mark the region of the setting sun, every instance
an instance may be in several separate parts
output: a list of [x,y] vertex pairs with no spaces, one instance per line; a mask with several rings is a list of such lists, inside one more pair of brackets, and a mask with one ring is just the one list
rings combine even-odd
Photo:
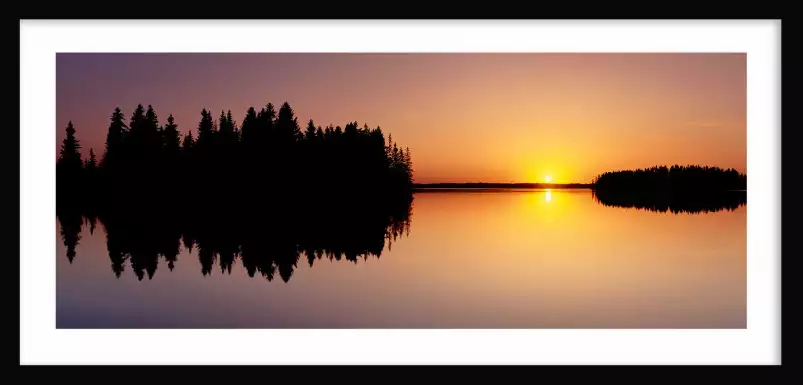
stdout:
[[548,183],[552,182],[552,177],[549,175],[548,174],[545,178],[545,181]]

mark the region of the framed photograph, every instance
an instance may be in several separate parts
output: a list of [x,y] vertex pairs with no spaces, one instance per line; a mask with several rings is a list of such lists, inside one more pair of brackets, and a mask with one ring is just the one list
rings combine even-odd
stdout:
[[780,364],[780,25],[778,21],[387,21],[162,21],[21,21],[21,363],[312,364]]

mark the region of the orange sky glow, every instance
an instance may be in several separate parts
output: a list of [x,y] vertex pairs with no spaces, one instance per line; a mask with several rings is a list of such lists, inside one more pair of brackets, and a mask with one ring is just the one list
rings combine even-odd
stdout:
[[251,105],[258,109],[271,101],[276,106],[288,100],[303,126],[311,117],[317,125],[343,125],[352,120],[379,127],[412,152],[416,182],[545,182],[548,176],[556,183],[590,182],[595,175],[608,170],[678,164],[702,164],[746,171],[746,58],[745,54],[695,53],[673,54],[331,54],[143,54],[57,54],[57,140],[60,145],[68,121],[72,119],[85,155],[91,146],[100,157],[111,112],[119,105],[128,118],[138,103],[153,105],[162,124],[172,112],[182,133],[197,126],[202,108],[211,109],[217,117],[221,109],[230,110],[239,123]]

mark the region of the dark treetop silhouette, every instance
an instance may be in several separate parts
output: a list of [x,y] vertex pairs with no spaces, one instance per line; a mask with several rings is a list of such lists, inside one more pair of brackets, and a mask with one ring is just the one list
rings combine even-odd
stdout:
[[138,105],[127,123],[119,107],[112,112],[103,156],[98,165],[92,148],[89,161],[82,162],[79,143],[72,122],[68,124],[57,165],[57,210],[100,211],[164,210],[180,205],[206,212],[249,212],[291,206],[295,209],[337,205],[344,206],[384,204],[412,199],[413,171],[410,150],[400,148],[389,135],[387,142],[381,128],[359,127],[357,122],[350,122],[343,128],[330,125],[324,128],[309,120],[303,132],[290,105],[286,101],[276,114],[272,103],[258,111],[250,107],[240,125],[234,120],[230,111],[221,113],[216,122],[210,111],[202,110],[195,137],[189,129],[182,139],[172,115],[167,118],[167,124],[162,126],[153,107]]
[[737,190],[746,190],[746,176],[733,169],[724,169],[716,167],[693,165],[684,166],[674,165],[670,167],[664,166],[655,166],[647,169],[625,170],[606,172],[599,175],[593,181],[593,189],[597,191],[632,191],[655,192],[659,191],[666,192],[688,192],[692,191],[701,192]]

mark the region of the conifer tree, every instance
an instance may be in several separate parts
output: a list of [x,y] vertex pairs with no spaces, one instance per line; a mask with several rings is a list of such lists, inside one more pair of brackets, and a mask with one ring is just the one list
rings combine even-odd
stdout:
[[312,119],[310,119],[307,126],[305,133],[305,136],[306,140],[311,141],[315,138],[316,134],[316,127]]
[[195,141],[192,134],[192,130],[189,130],[187,134],[184,136],[182,146],[182,152],[186,153],[190,151],[194,146],[195,145]]
[[408,185],[413,183],[413,169],[411,153],[409,147],[405,147],[404,159],[405,170],[406,172]]
[[165,152],[169,159],[174,159],[178,155],[180,148],[180,135],[178,129],[178,127],[175,123],[174,118],[171,113],[167,120],[167,125],[164,126],[163,134],[164,144],[164,148]]
[[255,140],[255,134],[257,129],[258,119],[257,113],[253,107],[250,107],[247,112],[241,126],[241,140],[244,146],[248,147],[253,145]]
[[112,167],[117,166],[117,160],[123,157],[123,150],[124,138],[127,132],[128,128],[125,122],[125,118],[120,108],[117,106],[111,116],[106,139],[105,151],[101,163]]
[[130,127],[132,139],[136,138],[141,137],[146,129],[145,125],[146,121],[145,112],[144,107],[139,103],[135,110],[132,114],[130,120]]
[[292,108],[288,102],[284,102],[279,111],[276,123],[276,129],[279,140],[283,143],[289,143],[295,141],[301,137],[300,129]]
[[70,120],[65,130],[67,135],[62,142],[59,156],[56,167],[57,199],[57,210],[65,209],[72,210],[81,204],[81,193],[84,188],[83,181],[84,163],[81,158],[79,140],[75,137],[76,130]]
[[156,132],[157,134],[159,127],[159,123],[158,118],[152,106],[153,105],[148,105],[148,108],[146,112],[145,117],[147,123],[146,127],[148,130],[148,134],[154,137]]
[[58,162],[66,172],[71,173],[81,170],[83,164],[80,152],[81,145],[75,135],[76,131],[71,121],[69,121],[65,130],[66,132],[66,136],[62,143]]
[[206,146],[211,143],[213,137],[215,132],[214,127],[213,119],[210,112],[209,112],[204,108],[201,113],[202,117],[197,127],[198,135],[196,144],[200,147]]
[[262,109],[259,117],[261,118],[260,120],[261,124],[260,125],[261,131],[265,132],[267,136],[272,136],[272,132],[274,131],[274,126],[277,115],[274,105],[272,103],[268,103],[265,108]]
[[319,141],[323,141],[324,135],[324,133],[321,126],[319,125],[317,128],[315,135],[316,137]]
[[227,122],[229,125],[231,130],[233,131],[237,131],[237,126],[235,121],[233,120],[231,110],[227,110],[226,118]]
[[96,156],[93,149],[91,147],[90,150],[89,154],[90,156],[87,165],[87,169],[91,171],[95,171],[97,169],[97,165]]

